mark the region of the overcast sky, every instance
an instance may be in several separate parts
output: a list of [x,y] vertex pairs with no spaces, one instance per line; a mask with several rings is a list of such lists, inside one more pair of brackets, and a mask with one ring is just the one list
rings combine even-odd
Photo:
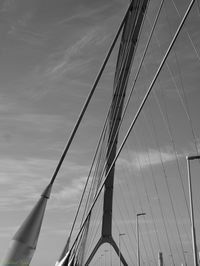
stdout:
[[[129,4],[129,0],[4,0],[0,0],[0,135],[0,259],[4,256],[10,241],[17,228],[29,212],[50,179],[67,140],[108,48],[115,33]],[[107,70],[91,104],[59,175],[54,187],[52,197],[49,202],[38,248],[32,266],[42,266],[53,265],[62,249],[73,219],[74,212],[88,173],[93,151],[95,149],[99,131],[103,123],[109,100],[112,93],[112,84],[114,69],[115,57],[111,57]],[[190,98],[190,102],[195,101],[194,113],[198,108],[199,93],[195,89],[197,82],[197,56],[199,51],[200,43],[198,27],[197,5],[192,11],[195,15],[188,26],[193,38],[197,51],[193,50],[192,54],[183,53],[188,60],[195,58],[195,63],[190,65],[194,78],[190,77],[193,94]],[[156,31],[161,35],[158,40],[163,51],[167,47],[165,38],[169,40],[170,33],[166,33],[162,22]],[[172,29],[176,28],[180,19],[172,5],[165,7],[168,13],[172,12],[175,18],[172,22]],[[178,51],[186,51],[190,45],[187,37],[183,37],[177,46]],[[149,16],[152,24],[159,1],[152,1]],[[181,16],[190,0],[177,0],[178,8]],[[149,80],[153,74],[147,71],[148,67],[157,67],[151,57],[151,64],[146,62],[147,72]],[[169,161],[174,160],[169,151],[163,152],[164,160]],[[156,159],[157,151],[152,146],[152,156]],[[189,144],[182,146],[183,151],[190,150]],[[149,56],[153,57],[158,53],[155,48]],[[165,75],[166,81],[163,86],[168,87],[170,82]],[[170,106],[176,113],[176,102]],[[188,73],[186,64],[182,71]],[[139,156],[145,156],[142,148]],[[184,124],[180,124],[180,130],[184,129]],[[147,165],[143,159],[144,168]],[[131,151],[132,158],[135,152]]]

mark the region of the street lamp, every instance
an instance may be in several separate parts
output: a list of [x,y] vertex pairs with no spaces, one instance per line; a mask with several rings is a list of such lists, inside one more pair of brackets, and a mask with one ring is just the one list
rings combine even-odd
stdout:
[[103,266],[103,256],[105,255],[101,254],[101,266]]
[[139,241],[139,230],[138,217],[146,215],[146,213],[137,213],[136,216],[136,227],[137,241],[137,265],[140,266],[140,256]]
[[188,180],[189,195],[190,205],[190,214],[191,226],[192,236],[193,252],[194,266],[198,266],[197,248],[196,241],[195,227],[194,222],[194,211],[193,204],[192,189],[191,174],[190,165],[190,161],[193,160],[200,159],[200,156],[198,155],[194,156],[187,156],[186,158],[187,162]]
[[101,257],[98,257],[98,261],[97,261],[99,266],[101,266]]
[[110,266],[112,266],[112,255],[111,244],[110,247]]
[[108,250],[104,250],[105,254],[105,266],[106,266],[106,252],[110,251]]
[[124,236],[126,234],[124,233],[119,233],[119,265],[121,266],[121,241],[120,240],[121,236]]
[[[184,250],[184,252],[183,250],[184,254],[188,254],[188,251]],[[187,266],[187,259],[186,262],[185,266]]]

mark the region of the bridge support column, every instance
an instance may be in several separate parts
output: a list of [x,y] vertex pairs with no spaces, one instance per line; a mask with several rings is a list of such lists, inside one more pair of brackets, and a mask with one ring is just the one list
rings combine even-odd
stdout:
[[[128,80],[131,70],[131,68],[137,45],[137,42],[143,20],[149,0],[131,0],[132,4],[126,19],[122,35],[118,56],[115,74],[114,82],[113,97],[111,107],[111,111],[109,115],[108,144],[106,154],[106,167],[105,176],[107,176],[104,193],[103,204],[102,230],[100,239],[95,246],[89,257],[84,265],[84,266],[88,266],[100,246],[105,243],[109,243],[113,248],[119,257],[124,266],[128,266],[128,265],[120,249],[113,238],[112,233],[112,219],[113,197],[114,180],[115,170],[115,165],[113,162],[116,156],[117,150],[117,146],[120,123],[121,122],[124,102]],[[110,168],[112,164],[112,168]]]

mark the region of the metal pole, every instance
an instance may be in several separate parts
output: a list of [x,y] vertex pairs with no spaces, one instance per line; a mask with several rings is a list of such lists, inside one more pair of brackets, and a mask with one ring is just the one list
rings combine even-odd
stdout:
[[103,254],[101,254],[101,266],[103,266]]
[[106,266],[106,252],[110,251],[108,250],[104,250],[105,254],[105,266]]
[[138,218],[139,216],[143,216],[147,214],[145,213],[137,213],[136,216],[136,228],[137,242],[137,266],[140,266],[140,253],[139,238],[139,227]]
[[140,261],[139,248],[139,237],[138,222],[138,215],[136,215],[136,228],[137,242],[137,262],[138,266],[140,265]]
[[110,265],[112,266],[112,255],[111,244],[110,247]]
[[190,210],[191,228],[192,236],[193,254],[194,266],[198,266],[197,250],[195,229],[194,220],[194,216],[193,199],[192,190],[191,175],[190,164],[190,160],[200,159],[200,156],[188,156],[187,158],[186,156],[187,162],[188,180],[189,195],[190,205]]
[[119,233],[119,265],[121,265],[121,258],[120,257],[121,257],[120,244],[120,235]]

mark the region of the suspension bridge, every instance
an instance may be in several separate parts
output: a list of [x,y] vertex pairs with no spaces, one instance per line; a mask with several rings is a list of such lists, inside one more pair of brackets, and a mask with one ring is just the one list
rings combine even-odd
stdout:
[[66,243],[57,262],[52,262],[52,265],[82,265],[160,265],[200,265],[199,255],[200,247],[200,224],[199,191],[200,183],[199,174],[200,170],[199,157],[199,138],[200,128],[199,117],[200,47],[200,3],[196,0],[189,1],[161,0],[156,8],[150,0],[132,0],[117,31],[95,80],[50,181],[36,205],[15,234],[12,241],[11,247],[2,265],[30,265],[37,246],[47,203],[50,197],[58,174],[81,123],[87,109],[101,81],[105,77],[108,64],[113,52],[116,58],[113,72],[112,85],[110,89],[108,106],[101,106],[107,111],[99,138],[85,185],[69,234],[66,238]]

